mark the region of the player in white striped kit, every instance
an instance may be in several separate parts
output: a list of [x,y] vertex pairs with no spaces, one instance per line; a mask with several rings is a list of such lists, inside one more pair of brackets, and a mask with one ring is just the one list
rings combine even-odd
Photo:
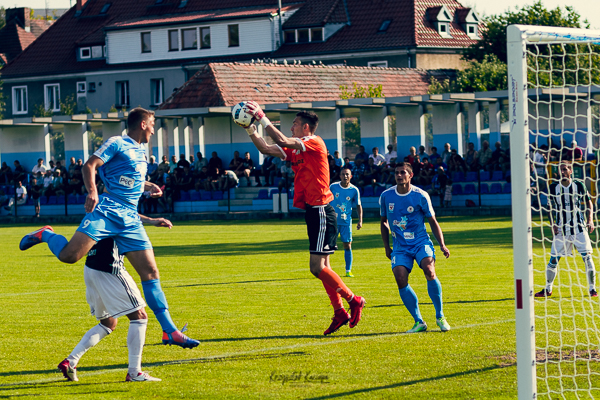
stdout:
[[595,282],[596,273],[592,255],[593,251],[588,232],[592,233],[594,229],[593,218],[593,204],[586,187],[581,181],[573,181],[572,176],[573,167],[571,162],[562,162],[560,166],[561,181],[551,185],[549,194],[552,207],[552,219],[553,237],[550,260],[546,268],[546,287],[535,294],[535,297],[548,297],[552,295],[553,284],[557,273],[558,263],[561,257],[571,255],[574,246],[581,255],[586,269],[586,276],[589,287],[590,297],[598,297]]

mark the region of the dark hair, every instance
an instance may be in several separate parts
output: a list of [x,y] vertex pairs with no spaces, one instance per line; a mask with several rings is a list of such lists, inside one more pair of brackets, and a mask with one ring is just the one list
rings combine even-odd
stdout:
[[152,116],[154,116],[154,112],[140,107],[137,107],[130,111],[128,115],[127,121],[127,125],[129,130],[136,130],[140,128],[142,121],[146,121]]
[[433,146],[432,148],[431,146],[431,150],[436,150],[437,152],[437,147]]
[[399,168],[400,167],[404,167],[409,170],[410,170],[410,173],[413,173],[412,165],[408,162],[399,162],[401,163],[397,163],[395,169]]
[[301,111],[296,114],[296,117],[299,117],[303,122],[304,123],[308,124],[311,131],[311,132],[315,132],[318,126],[319,119],[317,115],[317,114],[311,111]]
[[352,168],[351,170],[350,166],[344,166],[340,171],[340,173],[344,171],[345,170],[351,171],[349,172],[352,173]]

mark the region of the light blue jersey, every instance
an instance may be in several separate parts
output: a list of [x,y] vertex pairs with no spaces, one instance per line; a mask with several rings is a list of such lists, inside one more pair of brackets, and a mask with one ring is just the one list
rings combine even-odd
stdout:
[[432,243],[425,227],[425,219],[435,215],[429,195],[420,188],[411,185],[411,190],[406,194],[398,194],[396,185],[383,192],[380,198],[380,215],[387,218],[393,238],[393,250],[397,251]]
[[148,163],[146,157],[145,147],[127,135],[111,137],[93,154],[101,159],[104,163],[99,169],[100,176],[103,181],[110,196],[121,202],[125,205],[129,204],[137,207],[138,201],[144,190],[144,186]]
[[330,204],[335,210],[337,214],[337,222],[338,226],[352,226],[352,211],[354,207],[361,205],[360,194],[358,188],[351,184],[349,184],[348,188],[343,188],[340,182],[331,184],[330,189],[334,196],[334,200]]

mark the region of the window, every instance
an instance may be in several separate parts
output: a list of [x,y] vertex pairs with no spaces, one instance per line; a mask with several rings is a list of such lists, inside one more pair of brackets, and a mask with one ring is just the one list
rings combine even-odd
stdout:
[[323,41],[323,29],[321,28],[314,28],[312,29],[311,30],[311,42],[322,41]]
[[388,63],[387,60],[385,61],[372,61],[368,62],[368,66],[371,67],[377,67],[386,68],[388,67]]
[[92,58],[102,58],[103,56],[103,50],[102,46],[94,46],[91,48],[92,52]]
[[168,31],[169,41],[169,51],[178,51],[179,49],[178,35],[178,31],[176,30],[170,30]]
[[473,26],[468,26],[468,33],[470,34],[474,34],[475,32],[475,27]]
[[80,48],[80,58],[83,59],[87,59],[91,58],[91,51],[90,47],[86,47],[84,48]]
[[60,111],[60,89],[59,84],[48,84],[44,86],[44,102],[46,110],[55,111]]
[[300,43],[304,43],[309,42],[309,30],[307,29],[301,29],[297,30],[298,35],[297,36],[297,42]]
[[126,107],[130,105],[129,96],[129,82],[127,81],[120,81],[116,82],[116,105],[119,107],[126,106]]
[[284,39],[285,43],[295,43],[296,41],[296,31],[294,30],[289,30],[284,32]]
[[440,33],[446,33],[447,31],[447,25],[442,23],[439,25],[439,29]]
[[84,95],[86,92],[86,82],[77,82],[77,93],[78,95],[83,93]]
[[237,25],[228,25],[228,27],[229,47],[238,47],[239,45],[239,25],[235,24]]
[[380,33],[386,32],[391,22],[391,20],[386,20],[384,21],[383,21],[378,31]]
[[161,79],[151,79],[151,91],[152,95],[151,104],[154,105],[160,105],[163,101],[164,98],[163,93],[163,80]]
[[100,12],[101,16],[103,14],[106,14],[111,5],[111,3],[106,3],[102,8]]
[[13,114],[26,114],[28,110],[27,109],[27,86],[16,86],[12,88],[12,106]]
[[151,51],[151,33],[149,32],[142,32],[141,35],[141,52],[144,53],[150,53]]
[[209,49],[211,46],[210,32],[210,28],[208,27],[204,27],[206,28],[200,28],[201,49]]
[[197,48],[197,32],[196,28],[191,28],[193,29],[183,29],[181,30],[182,50],[198,49]]

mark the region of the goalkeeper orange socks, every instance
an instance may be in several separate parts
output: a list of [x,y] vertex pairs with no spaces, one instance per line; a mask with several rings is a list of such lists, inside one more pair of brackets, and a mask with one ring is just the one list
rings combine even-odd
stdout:
[[342,301],[340,295],[336,292],[337,291],[326,284],[326,283],[322,282],[325,289],[330,299],[332,305],[335,311],[336,310],[343,309],[343,306]]
[[353,300],[354,296],[353,292],[348,288],[337,274],[330,268],[324,268],[320,273],[318,277],[323,283],[326,286],[328,286],[333,289],[342,297],[349,302]]

